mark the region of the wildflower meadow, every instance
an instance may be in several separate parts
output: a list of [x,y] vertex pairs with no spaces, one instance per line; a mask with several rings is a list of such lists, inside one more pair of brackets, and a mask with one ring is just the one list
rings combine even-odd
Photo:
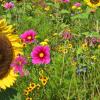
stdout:
[[100,0],[0,0],[0,100],[100,100],[100,41]]

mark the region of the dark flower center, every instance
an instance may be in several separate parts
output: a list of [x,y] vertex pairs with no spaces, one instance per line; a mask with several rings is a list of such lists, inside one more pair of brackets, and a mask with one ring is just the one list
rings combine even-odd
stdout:
[[100,0],[91,0],[89,1],[93,4],[98,4]]
[[5,35],[1,34],[0,35],[0,78],[2,78],[6,75],[4,74],[8,74],[6,73],[9,71],[11,62],[12,62],[13,56],[13,49],[11,43],[7,37]]

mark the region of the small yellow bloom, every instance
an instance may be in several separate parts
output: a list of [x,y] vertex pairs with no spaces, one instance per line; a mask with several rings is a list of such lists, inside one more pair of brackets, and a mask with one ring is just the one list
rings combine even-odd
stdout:
[[44,42],[49,42],[49,40],[48,39],[44,39]]
[[96,60],[97,59],[96,56],[92,56],[91,59]]
[[88,48],[88,47],[87,43],[83,43],[85,44],[82,44],[82,48],[83,50],[87,50]]
[[45,86],[47,84],[48,78],[42,75],[43,76],[40,76],[39,80],[40,80],[43,86]]
[[66,49],[65,47],[62,51],[62,53],[66,54],[67,53],[68,53],[67,47]]
[[43,80],[41,81],[43,86],[45,86],[47,84],[47,80]]
[[68,48],[71,49],[72,48],[72,44],[68,44]]
[[28,91],[28,92],[32,92],[33,91],[33,87],[29,86],[31,87],[27,87]]
[[48,44],[48,43],[44,41],[39,44],[43,46],[49,45]]
[[48,6],[44,8],[44,10],[49,11],[50,10],[50,6]]
[[78,10],[81,10],[81,7],[77,7]]
[[98,45],[99,50],[100,49],[100,45]]
[[24,95],[27,96],[29,95],[29,93],[28,89],[25,89],[24,91]]
[[59,33],[54,33],[53,36],[57,36],[58,34]]
[[27,97],[26,100],[32,100],[32,98],[31,97]]
[[40,89],[40,84],[38,84],[36,85],[37,89]]
[[76,6],[72,6],[72,8],[73,10],[77,8]]
[[32,83],[29,84],[29,87],[33,89],[32,90],[36,88],[36,84],[32,82]]

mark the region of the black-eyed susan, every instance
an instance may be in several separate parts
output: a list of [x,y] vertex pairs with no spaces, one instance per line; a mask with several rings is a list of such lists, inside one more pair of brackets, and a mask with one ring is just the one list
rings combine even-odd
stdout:
[[29,84],[29,89],[30,87],[33,91],[36,87],[36,84],[32,82],[32,83]]
[[24,95],[27,96],[29,95],[29,91],[28,88],[24,90]]
[[95,8],[99,6],[100,6],[100,0],[84,0],[87,5],[93,8]]
[[68,44],[68,48],[71,49],[73,47],[72,44]]
[[41,86],[39,85],[41,84],[37,84],[36,87],[38,89],[40,89]]
[[48,80],[48,78],[47,77],[42,75],[43,76],[40,76],[39,80],[40,80],[43,86],[45,86],[47,84]]
[[36,84],[32,82],[31,82],[28,87],[24,90],[24,95],[27,96],[36,88]]
[[83,51],[84,50],[88,50],[88,46],[87,43],[83,43],[82,46]]
[[13,30],[12,25],[8,25],[5,19],[0,19],[0,88],[2,89],[6,89],[7,87],[11,87],[14,83],[18,75],[14,73],[14,71],[11,67],[11,65],[10,67],[12,61],[18,54],[22,54],[21,50],[22,51],[21,47],[22,47],[20,43],[20,41],[18,37],[18,36],[13,34]]
[[32,98],[31,97],[27,97],[26,100],[32,100]]
[[68,49],[66,48],[65,47],[62,51],[63,55],[64,54],[68,53]]

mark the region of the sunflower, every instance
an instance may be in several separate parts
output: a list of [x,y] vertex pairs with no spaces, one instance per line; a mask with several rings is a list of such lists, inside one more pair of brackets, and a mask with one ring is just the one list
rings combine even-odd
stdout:
[[14,31],[12,27],[12,25],[8,25],[5,19],[0,19],[0,89],[6,89],[8,87],[12,86],[14,83],[18,75],[14,73],[14,71],[10,66],[12,62],[12,61],[18,54],[22,54],[22,45],[19,43],[21,43],[19,37],[17,35],[13,34],[13,30]]
[[88,6],[93,7],[91,8],[95,8],[99,6],[100,6],[100,0],[84,0]]

